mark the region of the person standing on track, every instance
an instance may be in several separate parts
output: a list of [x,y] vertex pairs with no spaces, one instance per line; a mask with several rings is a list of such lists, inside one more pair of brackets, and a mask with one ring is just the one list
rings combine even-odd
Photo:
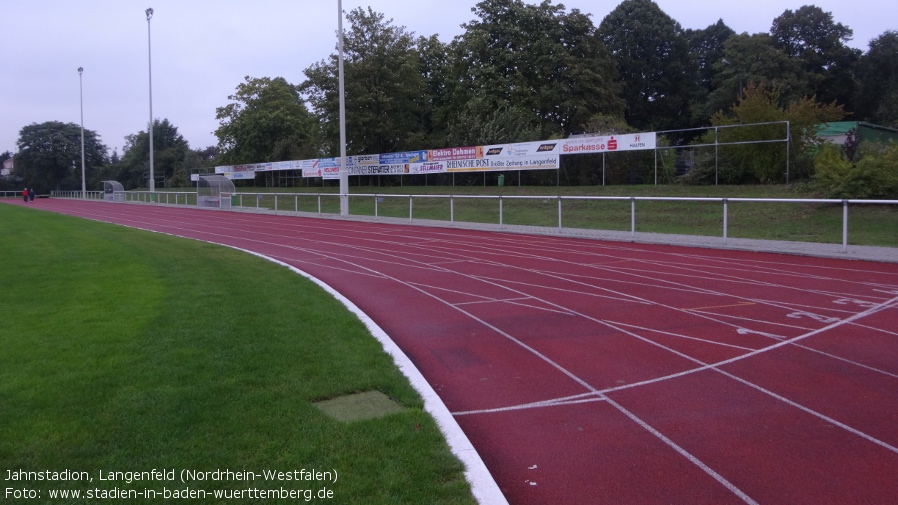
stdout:
[[23,201],[28,204],[28,200],[29,194],[28,188],[24,188],[22,193],[23,197]]
[[28,200],[31,202],[33,202],[35,197],[35,193],[33,187],[28,189]]

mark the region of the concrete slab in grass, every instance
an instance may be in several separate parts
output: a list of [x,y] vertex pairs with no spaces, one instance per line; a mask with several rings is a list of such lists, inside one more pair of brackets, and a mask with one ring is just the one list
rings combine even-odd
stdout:
[[335,398],[314,403],[322,412],[339,421],[348,422],[383,417],[406,410],[406,408],[397,403],[379,391],[368,391]]

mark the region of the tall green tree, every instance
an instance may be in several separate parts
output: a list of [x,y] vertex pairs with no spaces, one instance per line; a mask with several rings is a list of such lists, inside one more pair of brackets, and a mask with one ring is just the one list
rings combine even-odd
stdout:
[[856,118],[874,123],[898,128],[898,31],[891,30],[885,32],[870,42],[868,52],[864,54],[860,61],[858,70],[860,85],[856,100]]
[[[424,148],[422,134],[427,122],[422,117],[426,109],[427,86],[421,71],[421,60],[413,33],[369,8],[357,8],[346,14],[350,27],[344,34],[344,74],[347,148],[350,153],[381,153]],[[328,60],[315,63],[304,71],[307,79],[301,86],[321,124],[327,154],[339,155],[339,128],[338,55],[332,54]]]
[[[548,0],[536,5],[527,4],[520,0],[483,0],[471,10],[479,18],[464,25],[465,32],[454,40],[452,49],[455,81],[460,83],[453,97],[454,109],[460,113],[456,125],[462,126],[479,115],[486,122],[497,113],[511,114],[527,122],[525,115],[531,115],[541,138],[581,133],[591,117],[600,114],[620,114],[623,110],[614,64],[604,44],[595,36],[595,27],[588,16],[575,9],[567,13],[563,5],[554,5]],[[518,130],[527,131],[526,124],[518,124]],[[499,141],[486,137],[482,142]]]
[[[81,128],[78,124],[49,121],[38,124],[34,123],[21,129],[17,143],[19,151],[15,156],[13,169],[16,176],[21,177],[26,185],[41,193],[57,190],[81,190]],[[100,142],[100,137],[95,131],[84,129],[84,139],[85,171],[89,182],[94,172],[106,162],[108,148]],[[88,189],[97,189],[88,184]]]
[[[154,167],[154,175],[162,187],[167,180],[177,176],[174,182],[178,185],[182,182],[186,156],[189,151],[188,143],[168,119],[155,119],[153,125]],[[148,187],[149,175],[149,136],[146,130],[125,137],[124,153],[117,164],[111,164],[108,173],[109,178],[119,181],[126,189],[142,187]]]
[[690,53],[695,60],[697,69],[697,80],[691,106],[694,125],[706,124],[712,113],[719,109],[712,107],[708,97],[715,89],[715,80],[720,68],[719,64],[724,58],[724,43],[736,33],[720,19],[714,24],[704,29],[696,30],[687,29],[685,33],[689,43]]
[[743,99],[729,111],[718,111],[711,119],[711,125],[723,127],[716,132],[709,132],[700,143],[711,144],[718,142],[722,145],[715,151],[719,157],[708,156],[696,161],[696,165],[684,179],[688,183],[713,183],[717,180],[723,183],[735,184],[754,183],[778,183],[806,179],[813,174],[813,154],[820,141],[816,134],[816,125],[824,122],[841,120],[846,115],[843,107],[834,103],[824,104],[807,97],[790,100],[785,106],[778,90],[751,83],[743,90]]
[[811,76],[802,67],[799,61],[790,57],[775,46],[770,35],[763,33],[751,35],[744,33],[729,37],[723,44],[723,57],[712,65],[717,71],[714,80],[714,89],[708,98],[708,111],[730,111],[745,95],[745,89],[753,85],[776,91],[776,97],[781,101],[778,105],[785,106],[809,94]]
[[244,83],[238,85],[234,94],[227,98],[233,102],[216,109],[216,118],[221,126],[214,132],[218,139],[219,157],[221,162],[234,164],[267,162],[318,157],[317,125],[315,119],[307,109],[297,86],[290,84],[283,78],[252,78],[247,76]]
[[653,0],[624,0],[603,19],[598,29],[599,37],[611,52],[623,84],[623,95],[627,108],[625,115],[627,123],[639,129],[653,130],[685,128],[691,126],[690,96],[697,80],[697,65],[689,53],[689,42],[682,26],[668,15]]
[[770,32],[774,45],[788,56],[799,61],[806,73],[814,78],[809,81],[810,87],[805,94],[809,96],[815,96],[823,103],[836,102],[844,106],[850,112],[857,85],[855,74],[857,62],[860,56],[860,51],[846,46],[853,36],[853,31],[842,24],[834,21],[832,14],[812,5],[805,5],[794,11],[788,9],[774,20]]

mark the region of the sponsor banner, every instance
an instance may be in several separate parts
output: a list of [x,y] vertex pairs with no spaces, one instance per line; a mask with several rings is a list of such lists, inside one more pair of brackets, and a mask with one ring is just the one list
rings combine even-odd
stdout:
[[382,165],[405,164],[427,162],[428,161],[428,151],[422,151],[415,151],[391,153],[381,154],[379,158],[379,164]]
[[281,171],[286,170],[294,170],[294,161],[283,161],[281,162],[276,162],[269,164],[270,166],[269,170]]
[[560,154],[578,154],[612,152],[620,151],[656,149],[656,132],[644,133],[603,136],[594,136],[566,139],[561,142],[561,149]]
[[483,158],[484,149],[483,146],[473,146],[469,147],[463,147],[440,149],[436,149],[428,151],[429,157],[429,161],[447,161],[471,159]]
[[214,172],[217,174],[222,174],[230,172],[234,172],[234,166],[216,166]]
[[325,179],[339,179],[340,158],[326,158],[321,159],[301,160],[295,163],[296,169],[301,169],[304,178],[312,178],[321,177]]
[[489,159],[490,166],[489,170],[528,170],[551,169],[558,169],[560,166],[560,157],[556,154],[548,155],[536,155],[523,157],[519,156],[507,157],[498,157]]
[[485,146],[483,149],[484,157],[525,157],[546,154],[558,154],[560,151],[560,143],[563,141],[542,141],[495,145]]
[[337,164],[337,166],[328,166],[321,169],[322,173],[321,177],[326,180],[339,179],[340,175],[340,168]]
[[445,173],[447,170],[447,162],[428,162],[426,163],[410,164],[408,173],[413,174]]
[[323,173],[320,168],[302,168],[302,177],[309,178],[322,177]]
[[445,162],[448,172],[465,172],[484,171],[519,170],[558,169],[560,166],[559,162],[560,158],[558,154],[548,154],[550,155],[516,156],[495,156],[482,159],[449,161]]
[[489,170],[489,160],[481,158],[482,159],[475,159],[455,160],[445,161],[446,168],[446,172],[482,171]]
[[353,167],[349,167],[349,175],[380,175],[401,174],[405,174],[409,173],[409,164],[386,164],[382,165],[360,166]]
[[352,166],[358,166],[377,165],[381,164],[381,156],[383,155],[377,154],[372,155],[359,155],[351,156],[347,157],[347,165],[351,167]]
[[255,178],[255,172],[242,171],[238,172],[225,172],[220,174],[231,180],[246,180]]

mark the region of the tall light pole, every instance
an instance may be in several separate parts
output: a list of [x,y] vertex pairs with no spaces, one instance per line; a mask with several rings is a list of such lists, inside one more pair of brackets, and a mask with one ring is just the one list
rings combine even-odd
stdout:
[[79,91],[80,99],[81,121],[81,154],[82,188],[82,198],[86,199],[85,159],[84,137],[83,118],[83,82],[82,77],[83,71],[83,67],[78,67],[79,79]]
[[[149,136],[149,190],[152,194],[155,190],[154,165],[153,132],[154,121],[152,109],[152,79],[151,48],[150,21],[154,12],[151,7],[145,10],[148,24],[148,50],[149,72],[149,103],[150,117],[148,130]],[[154,197],[151,193],[151,199]]]
[[343,29],[342,0],[338,0],[338,47],[339,51],[338,64],[340,135],[340,168],[339,173],[340,179],[340,214],[346,217],[349,213],[348,198],[348,172],[346,152],[345,109],[344,77],[343,66]]

